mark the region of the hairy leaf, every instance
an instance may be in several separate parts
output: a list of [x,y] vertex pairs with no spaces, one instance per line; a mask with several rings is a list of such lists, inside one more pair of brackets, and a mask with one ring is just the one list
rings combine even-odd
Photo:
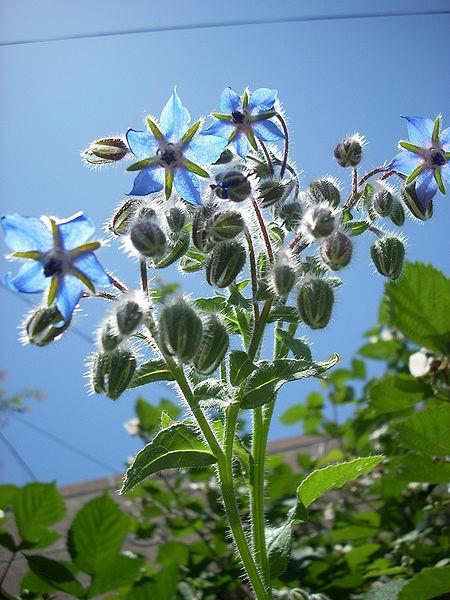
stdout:
[[394,424],[393,428],[397,435],[397,440],[402,446],[415,451],[426,454],[440,456],[445,456],[450,454],[450,405],[443,403],[428,407],[409,416],[401,421]]
[[167,364],[162,360],[152,359],[140,365],[136,370],[129,387],[132,388],[138,387],[152,382],[165,380],[168,381],[173,381],[174,378],[167,366]]

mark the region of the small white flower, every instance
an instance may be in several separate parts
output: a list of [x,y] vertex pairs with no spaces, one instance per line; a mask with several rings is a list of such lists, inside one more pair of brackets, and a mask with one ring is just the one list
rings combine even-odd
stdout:
[[138,435],[139,431],[139,419],[137,418],[133,418],[123,423],[123,425],[128,434],[133,436]]
[[428,355],[422,350],[414,353],[409,357],[409,369],[412,376],[417,378],[422,377],[429,373],[431,366],[432,362],[432,358]]

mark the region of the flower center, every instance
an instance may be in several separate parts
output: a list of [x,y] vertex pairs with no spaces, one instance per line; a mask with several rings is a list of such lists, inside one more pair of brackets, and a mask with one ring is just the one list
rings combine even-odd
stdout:
[[161,166],[165,168],[172,167],[176,167],[179,163],[182,156],[181,152],[174,144],[169,142],[161,148],[156,151],[160,158],[159,162]]
[[46,255],[43,270],[46,277],[60,276],[65,272],[67,264],[67,260],[65,254],[59,251],[54,251]]
[[434,149],[430,151],[429,158],[430,161],[433,166],[443,166],[446,162],[445,154],[443,150],[441,149]]
[[249,115],[244,111],[245,112],[238,111],[234,111],[231,113],[232,121],[233,123],[239,127],[245,127],[249,122]]

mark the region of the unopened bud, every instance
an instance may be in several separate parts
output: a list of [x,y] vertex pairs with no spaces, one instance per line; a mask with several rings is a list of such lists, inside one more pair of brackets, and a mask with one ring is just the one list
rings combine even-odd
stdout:
[[238,236],[243,231],[245,224],[243,217],[239,212],[232,210],[227,211],[218,212],[209,219],[207,223],[207,237],[215,243],[232,239]]
[[161,313],[159,321],[159,339],[163,352],[170,356],[176,356],[181,362],[191,362],[199,347],[202,337],[203,328],[201,320],[196,311],[182,298],[170,305],[164,307]]
[[354,134],[354,135],[343,139],[334,149],[334,156],[340,166],[345,168],[357,166],[360,162],[362,157],[362,148],[364,144],[364,138],[358,134]]
[[196,370],[203,375],[208,375],[212,373],[217,369],[226,353],[229,343],[229,337],[226,329],[222,322],[214,315],[209,315],[203,325],[203,334],[200,347],[194,358],[193,363]]
[[272,269],[271,278],[274,289],[277,295],[282,298],[287,297],[294,285],[296,278],[296,273],[292,266],[284,262],[280,262],[275,264]]
[[313,329],[320,329],[326,327],[330,319],[334,302],[334,294],[333,289],[327,281],[318,277],[310,277],[301,282],[298,288],[297,304],[299,313],[304,322]]
[[331,177],[325,177],[323,178],[312,181],[309,186],[308,195],[310,199],[318,203],[326,202],[333,207],[337,207],[340,202],[340,191],[336,180]]
[[88,163],[96,165],[107,164],[121,160],[128,154],[129,150],[125,142],[120,138],[103,138],[93,142],[82,154],[83,159]]
[[378,272],[382,275],[390,278],[394,280],[399,278],[402,271],[405,254],[405,246],[401,239],[392,235],[385,235],[379,238],[372,244],[370,252],[372,260]]
[[192,241],[197,248],[203,252],[205,252],[209,247],[207,230],[206,225],[207,221],[213,216],[217,209],[216,205],[212,203],[209,203],[197,209],[194,215],[192,225]]
[[109,354],[109,361],[106,362],[108,377],[106,395],[113,400],[117,399],[128,387],[133,377],[136,367],[136,358],[134,354],[129,348],[120,347]]
[[298,588],[295,588],[289,592],[289,600],[310,600],[310,595],[306,592],[305,591]]
[[322,259],[329,268],[336,271],[348,265],[352,256],[352,242],[346,235],[338,231],[323,240],[320,245],[320,254]]
[[432,217],[433,213],[433,205],[431,199],[425,208],[424,204],[421,201],[417,194],[416,189],[416,185],[414,181],[413,183],[405,187],[402,191],[402,196],[405,203],[407,207],[413,215],[420,220],[425,221]]
[[300,203],[296,201],[286,202],[282,204],[278,211],[278,217],[282,220],[285,227],[288,231],[291,231],[298,227],[299,223],[300,223],[303,211]]
[[309,596],[309,600],[330,600],[329,596],[326,595],[322,593],[317,593],[319,594],[312,594]]
[[273,297],[273,291],[269,282],[268,279],[259,279],[257,282],[257,289],[255,298],[257,301],[261,301],[269,299]]
[[216,179],[217,185],[213,188],[217,196],[222,199],[227,199],[236,202],[242,202],[251,195],[251,185],[249,180],[241,171],[235,170],[231,170],[225,173],[217,175]]
[[270,269],[270,265],[267,256],[264,252],[260,252],[257,259],[257,274],[258,278],[264,278],[268,276]]
[[394,198],[392,207],[390,215],[389,215],[392,222],[397,226],[402,226],[405,221],[405,212],[403,208],[402,204],[398,199]]
[[323,204],[311,206],[305,214],[302,223],[307,232],[315,239],[328,236],[334,231],[336,224],[336,220],[331,208]]
[[223,150],[221,154],[217,160],[212,164],[216,165],[227,164],[231,162],[235,157],[235,156],[232,152],[232,151],[227,148]]
[[111,352],[123,341],[123,336],[119,333],[116,320],[111,316],[106,319],[102,325],[100,333],[100,339],[102,347],[105,352]]
[[109,361],[109,354],[100,351],[95,353],[93,355],[89,370],[89,379],[92,390],[97,394],[104,394],[107,390],[107,376]]
[[388,189],[376,192],[373,198],[373,207],[377,214],[382,217],[388,217],[391,213],[394,201],[394,196]]
[[221,288],[228,287],[235,279],[245,266],[246,256],[245,248],[235,240],[222,242],[213,248],[206,261],[206,278],[209,284]]
[[166,236],[160,227],[154,222],[148,219],[144,219],[136,223],[131,229],[130,238],[135,249],[141,254],[146,257],[158,257],[164,254],[166,247]]
[[273,179],[269,179],[260,183],[258,189],[261,207],[266,208],[275,205],[287,196],[294,186],[289,182],[287,183],[274,178]]
[[187,215],[185,210],[178,206],[174,206],[166,212],[166,217],[167,223],[169,227],[174,233],[178,233],[182,230],[186,223]]
[[135,300],[131,299],[126,299],[119,303],[116,309],[116,316],[117,326],[120,333],[125,336],[131,335],[143,322],[145,314],[142,304]]
[[109,224],[109,228],[114,234],[119,236],[129,233],[130,228],[139,208],[141,201],[135,198],[130,198],[121,204],[115,212]]
[[70,325],[70,321],[64,323],[63,318],[59,311],[55,306],[50,307],[42,307],[35,310],[28,316],[24,329],[24,340],[32,344],[42,347],[57,339]]

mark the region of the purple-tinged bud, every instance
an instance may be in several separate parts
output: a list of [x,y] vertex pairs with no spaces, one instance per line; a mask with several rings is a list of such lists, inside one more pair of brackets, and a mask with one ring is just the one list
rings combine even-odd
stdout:
[[242,233],[246,224],[240,212],[232,210],[220,211],[213,215],[207,222],[206,226],[208,239],[216,243],[232,239],[236,237]]
[[229,345],[229,336],[225,326],[215,315],[209,315],[203,324],[203,334],[199,349],[194,358],[193,363],[195,370],[204,375],[208,375],[212,373],[217,369],[225,355]]
[[117,348],[119,344],[123,341],[123,337],[119,332],[116,319],[112,316],[109,316],[103,323],[101,327],[100,334],[100,340],[102,347],[105,352],[111,352]]
[[364,137],[357,133],[349,137],[344,138],[334,149],[334,156],[340,166],[345,168],[352,167],[356,167],[361,162],[362,156],[362,149],[365,142]]
[[117,327],[120,334],[124,336],[129,336],[141,326],[144,320],[146,312],[144,302],[139,300],[137,294],[136,297],[126,298],[118,302],[115,313],[117,323]]
[[320,245],[320,254],[322,259],[329,268],[336,271],[348,265],[352,256],[352,242],[346,235],[338,231],[323,240]]
[[337,180],[331,177],[325,177],[311,181],[308,191],[308,198],[317,203],[322,203],[326,202],[335,208],[339,205],[341,198]]
[[424,208],[418,196],[417,195],[415,182],[414,182],[402,189],[402,196],[405,203],[407,207],[414,217],[420,220],[425,221],[432,217],[433,213],[433,205],[431,200],[426,208]]
[[191,362],[197,351],[201,342],[203,330],[202,322],[196,311],[182,298],[170,305],[164,307],[161,313],[159,321],[159,341],[163,352],[169,356],[176,356],[181,362]]
[[400,238],[393,235],[385,235],[379,238],[372,244],[370,252],[372,260],[377,270],[380,274],[393,280],[398,279],[402,271],[405,254],[405,246],[403,242]]
[[334,303],[334,292],[332,286],[324,279],[317,277],[307,277],[302,281],[298,287],[297,304],[299,313],[302,319],[307,325],[313,329],[322,329],[329,323]]
[[302,225],[309,235],[316,239],[328,236],[332,234],[336,226],[336,219],[332,209],[329,205],[321,204],[311,206],[305,214],[302,221]]
[[386,217],[391,214],[394,201],[394,197],[392,193],[387,189],[381,189],[376,192],[373,198],[373,207],[377,214],[382,217]]
[[121,160],[128,154],[129,149],[125,142],[120,138],[102,138],[91,143],[89,147],[81,153],[83,160],[92,165],[99,165],[113,163]]
[[109,230],[116,235],[119,236],[128,234],[141,204],[141,201],[135,198],[130,198],[121,204],[115,212],[108,226]]
[[209,284],[221,288],[228,287],[237,277],[244,267],[246,260],[246,252],[244,247],[234,239],[230,241],[222,242],[213,248],[206,261],[206,278]]
[[247,176],[238,170],[231,170],[227,172],[218,174],[216,177],[216,184],[214,187],[215,194],[221,199],[228,200],[235,202],[241,202],[247,199],[251,194],[251,185]]
[[160,227],[156,223],[149,219],[144,219],[137,222],[132,228],[130,234],[131,243],[138,252],[145,257],[152,258],[159,257],[163,255],[166,249],[166,236]]
[[278,216],[283,222],[284,227],[289,231],[291,231],[297,228],[301,221],[302,216],[303,212],[302,207],[300,203],[296,201],[292,201],[283,203],[278,210]]
[[394,198],[391,212],[389,216],[392,222],[397,226],[402,226],[405,221],[405,212],[403,208],[402,204],[398,199]]
[[47,345],[51,342],[57,340],[70,325],[70,321],[64,323],[63,318],[57,308],[53,307],[42,307],[32,311],[27,318],[24,328],[23,341],[42,347]]
[[185,210],[179,206],[172,206],[166,213],[166,217],[167,223],[169,227],[174,233],[178,233],[182,230],[186,223],[187,219],[187,214]]
[[286,298],[294,286],[296,278],[296,272],[291,265],[283,261],[275,263],[272,269],[271,280],[273,287],[277,295],[282,298]]

